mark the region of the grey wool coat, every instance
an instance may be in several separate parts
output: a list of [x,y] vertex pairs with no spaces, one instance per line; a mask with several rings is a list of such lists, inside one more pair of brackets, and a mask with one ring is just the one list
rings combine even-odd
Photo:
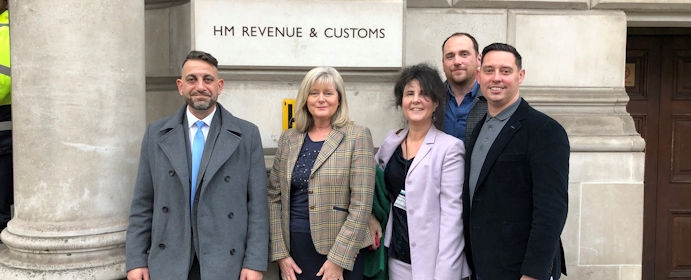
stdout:
[[218,103],[206,142],[199,171],[193,214],[190,210],[190,146],[184,105],[176,114],[148,125],[142,142],[139,169],[132,201],[126,240],[126,271],[140,267],[148,267],[151,279],[187,279],[195,252],[199,261],[202,279],[238,279],[242,268],[267,271],[269,231],[266,172],[261,138],[257,126],[233,116]]

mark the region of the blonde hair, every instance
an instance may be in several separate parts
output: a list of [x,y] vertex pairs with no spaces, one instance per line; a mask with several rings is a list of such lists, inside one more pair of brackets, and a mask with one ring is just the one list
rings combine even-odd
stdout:
[[310,70],[305,76],[301,84],[296,98],[295,115],[295,128],[300,132],[307,132],[314,124],[312,116],[307,107],[307,100],[312,86],[317,82],[333,84],[338,93],[339,101],[339,105],[331,119],[332,126],[339,127],[345,126],[349,121],[348,108],[343,79],[337,70],[331,67],[317,67]]

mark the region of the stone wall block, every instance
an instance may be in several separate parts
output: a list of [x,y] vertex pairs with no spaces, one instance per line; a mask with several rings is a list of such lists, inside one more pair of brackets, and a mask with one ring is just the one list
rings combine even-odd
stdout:
[[13,119],[15,216],[0,236],[7,248],[0,250],[0,279],[53,279],[59,274],[65,279],[111,279],[124,276],[124,251],[125,233],[139,156],[139,146],[145,125],[144,4],[141,0],[109,1],[60,1],[38,0],[34,1],[11,1],[13,84]]

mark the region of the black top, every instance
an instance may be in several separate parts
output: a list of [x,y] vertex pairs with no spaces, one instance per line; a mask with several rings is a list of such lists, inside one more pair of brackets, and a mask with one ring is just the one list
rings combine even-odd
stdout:
[[311,170],[324,142],[324,141],[313,142],[306,133],[304,141],[292,172],[291,182],[290,221],[290,232],[301,232],[310,233],[309,214],[308,189]]
[[389,161],[384,171],[384,175],[389,198],[392,203],[392,237],[388,252],[389,256],[409,264],[411,263],[409,241],[408,226],[406,210],[398,207],[394,206],[396,200],[400,193],[405,190],[405,181],[408,170],[414,158],[407,160],[403,157],[402,150],[400,144]]

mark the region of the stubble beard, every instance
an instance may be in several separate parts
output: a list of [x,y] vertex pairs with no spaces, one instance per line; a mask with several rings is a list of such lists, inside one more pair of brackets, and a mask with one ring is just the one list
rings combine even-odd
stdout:
[[191,96],[187,101],[187,103],[190,107],[194,109],[194,110],[203,111],[207,110],[211,108],[216,104],[216,100],[212,99],[207,100],[209,101],[204,100],[194,101],[193,100]]
[[460,76],[453,76],[452,74],[451,80],[454,84],[459,85],[465,85],[471,81],[471,79],[473,83],[475,81],[475,77],[472,77],[468,71],[466,71],[465,74],[459,77]]

